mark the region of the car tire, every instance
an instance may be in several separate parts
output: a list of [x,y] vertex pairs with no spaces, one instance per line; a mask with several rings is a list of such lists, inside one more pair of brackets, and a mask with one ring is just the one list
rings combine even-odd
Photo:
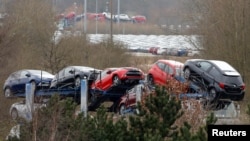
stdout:
[[4,92],[5,97],[8,98],[13,96],[12,92],[11,92],[10,88],[6,88]]
[[126,115],[125,114],[125,112],[126,108],[124,104],[122,104],[121,106],[120,104],[119,110],[119,114],[122,116]]
[[121,82],[120,78],[116,75],[113,77],[112,84],[113,82],[113,86],[117,86],[117,85],[121,84]]
[[79,88],[81,85],[81,78],[80,77],[76,77],[75,80],[74,84],[75,88]]
[[184,71],[184,78],[188,80],[190,78],[191,72],[189,68],[185,68]]
[[11,117],[13,120],[17,120],[19,116],[18,113],[17,109],[15,108],[14,107],[11,111]]
[[148,76],[147,80],[149,85],[153,86],[154,84],[154,79],[152,75],[148,75]]
[[207,96],[208,101],[212,102],[216,100],[218,96],[217,97],[217,93],[215,89],[216,88],[210,88],[208,94],[208,98]]

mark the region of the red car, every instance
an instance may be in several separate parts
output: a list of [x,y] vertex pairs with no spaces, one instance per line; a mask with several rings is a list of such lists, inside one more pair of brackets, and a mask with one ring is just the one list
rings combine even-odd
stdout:
[[136,85],[132,88],[127,91],[126,92],[119,100],[117,108],[117,112],[121,115],[123,115],[127,113],[131,112],[136,108],[137,102],[136,97],[136,93],[140,93],[141,94],[140,101],[138,98],[138,102],[143,102],[144,98],[150,94],[152,90],[146,85],[141,84],[137,84],[139,85]]
[[[147,79],[149,84],[152,85],[157,85],[166,86],[170,80],[177,80],[172,78],[179,76],[183,76],[183,68],[184,64],[181,62],[173,60],[167,60],[161,59],[157,61],[156,61],[151,67],[148,72]],[[185,77],[181,77],[179,78],[183,78]]]
[[137,68],[133,67],[119,67],[117,68],[107,68],[102,71],[97,77],[97,78],[93,84],[92,83],[91,89],[96,89],[100,90],[105,91],[112,87],[112,86],[125,85],[138,84],[140,80],[143,80],[145,76],[143,71]]
[[145,23],[146,21],[146,17],[142,15],[137,15],[132,17],[133,23]]
[[149,53],[156,54],[157,54],[157,50],[161,47],[150,47],[149,49]]

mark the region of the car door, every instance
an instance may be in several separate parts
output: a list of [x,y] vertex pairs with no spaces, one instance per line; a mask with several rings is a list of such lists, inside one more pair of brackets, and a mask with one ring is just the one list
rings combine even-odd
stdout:
[[20,75],[18,81],[18,89],[19,93],[25,93],[26,85],[28,83],[29,83],[31,75],[31,73],[25,70],[24,71],[20,71]]
[[59,72],[56,79],[57,79],[57,87],[60,87],[64,85],[64,74],[65,68],[60,71]]
[[18,80],[20,76],[20,72],[19,71],[17,72],[12,73],[8,79],[8,84],[7,84],[11,89],[13,93],[13,94],[17,93],[19,89],[18,88]]
[[63,80],[62,80],[65,85],[70,86],[68,85],[73,85],[75,80],[75,77],[76,69],[72,67],[69,67],[65,68]]
[[165,72],[164,78],[165,78],[163,82],[164,84],[168,84],[169,81],[167,80],[171,80],[173,75],[174,75],[174,68],[171,66],[167,64],[166,64],[164,72]]
[[107,70],[102,71],[101,74],[99,74],[94,84],[94,87],[98,88],[102,90],[106,90],[108,87],[112,85],[112,77],[111,70],[107,69]]
[[165,70],[166,64],[165,64],[162,62],[157,62],[156,64],[156,68],[155,66],[153,71],[152,69],[154,76],[153,75],[155,83],[162,85],[164,85],[166,81],[166,75]]
[[209,85],[210,81],[213,79],[211,75],[208,73],[211,68],[212,68],[212,64],[209,62],[205,61],[201,61],[199,64],[199,75],[202,81],[203,82],[207,85]]
[[131,107],[136,105],[136,88],[140,88],[139,87],[136,87],[132,88],[132,89],[128,91],[128,100],[126,105],[127,107]]

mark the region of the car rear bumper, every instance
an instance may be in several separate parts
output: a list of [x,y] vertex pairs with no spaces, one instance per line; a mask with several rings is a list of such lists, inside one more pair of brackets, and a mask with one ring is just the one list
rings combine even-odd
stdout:
[[244,98],[245,94],[245,91],[243,91],[239,93],[229,93],[222,91],[224,92],[220,92],[219,97],[219,99],[229,99],[235,101],[240,101]]

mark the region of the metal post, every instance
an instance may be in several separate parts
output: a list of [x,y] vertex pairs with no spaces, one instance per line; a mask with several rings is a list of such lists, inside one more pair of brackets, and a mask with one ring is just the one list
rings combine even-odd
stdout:
[[[98,30],[97,25],[98,20],[98,16],[96,15],[96,35],[98,31],[97,30]],[[98,0],[96,0],[96,14],[98,13]]]
[[88,109],[87,104],[88,100],[87,102],[88,96],[88,92],[87,94],[88,90],[88,86],[87,88],[88,85],[86,80],[84,78],[81,82],[81,104],[80,108],[81,112],[84,112],[84,117],[87,117],[87,113]]
[[33,110],[34,96],[34,87],[36,86],[34,86],[29,83],[26,84],[25,95],[25,103],[27,107],[27,111],[26,115],[27,117],[25,118],[29,121],[33,120],[32,119]]
[[117,13],[118,17],[117,22],[119,25],[120,21],[120,0],[118,0],[118,6],[117,4],[118,9],[117,7]]
[[86,34],[87,28],[87,0],[84,0],[84,34]]
[[113,43],[113,19],[114,21],[113,16],[113,11],[112,4],[113,6],[112,1],[113,0],[110,0],[110,4],[111,18],[110,31],[110,38],[112,45]]

